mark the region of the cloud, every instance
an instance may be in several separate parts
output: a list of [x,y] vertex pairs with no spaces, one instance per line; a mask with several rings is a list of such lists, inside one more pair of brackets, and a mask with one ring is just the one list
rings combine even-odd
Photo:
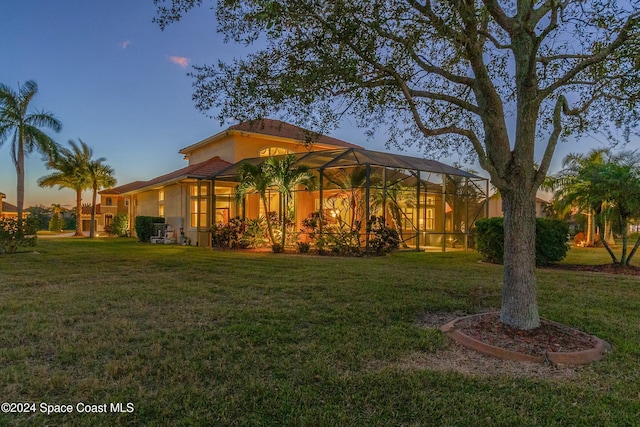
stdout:
[[126,49],[131,43],[131,40],[127,40],[123,42],[120,45],[120,46],[122,49]]
[[169,59],[172,63],[179,65],[181,68],[185,68],[189,65],[190,59],[185,57],[177,56],[170,56]]

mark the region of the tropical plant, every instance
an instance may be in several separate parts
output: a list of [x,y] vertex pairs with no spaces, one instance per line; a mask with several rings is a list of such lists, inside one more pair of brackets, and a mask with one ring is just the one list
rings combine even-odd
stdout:
[[607,161],[611,154],[610,149],[594,149],[589,151],[586,155],[574,153],[567,155],[563,160],[563,169],[557,174],[546,178],[542,188],[555,192],[553,205],[558,212],[566,212],[567,208],[575,207],[587,213],[587,220],[586,241],[585,245],[590,246],[594,244],[595,229],[594,220],[595,212],[602,209],[603,200],[596,200],[590,196],[589,184],[580,176],[588,169],[596,165],[600,165]]
[[[366,201],[363,194],[363,189],[366,185],[366,179],[367,173],[366,166],[357,166],[352,168],[342,168],[332,169],[325,171],[324,177],[331,186],[337,188],[338,192],[328,197],[326,202],[331,212],[341,229],[348,229],[348,232],[359,231],[363,220]],[[350,213],[350,219],[345,220],[346,213]]]
[[[269,206],[267,198],[268,191],[272,184],[271,178],[265,171],[262,165],[255,165],[244,161],[239,167],[238,172],[238,179],[239,183],[235,189],[235,196],[238,201],[244,200],[245,196],[251,193],[257,193],[259,198],[262,203],[264,208],[264,212],[269,212]],[[268,213],[265,217],[269,237],[272,245],[275,245],[277,242],[274,234],[272,222]]]
[[612,156],[605,162],[601,164],[595,164],[585,169],[580,176],[588,188],[588,198],[595,202],[601,202],[600,218],[607,217],[616,221],[619,225],[622,243],[620,259],[618,259],[610,247],[604,235],[604,227],[600,227],[600,239],[612,259],[613,263],[618,263],[622,265],[629,265],[631,260],[640,246],[640,239],[636,242],[630,253],[627,252],[628,238],[628,224],[630,218],[640,216],[640,157],[635,153],[622,153],[616,156]]
[[50,162],[57,156],[58,145],[40,129],[44,127],[59,133],[62,125],[52,113],[41,111],[29,112],[29,104],[37,93],[38,87],[34,81],[29,80],[16,92],[4,84],[0,84],[0,148],[11,133],[11,155],[17,174],[17,219],[20,223],[23,217],[25,184],[25,156],[31,153],[35,150],[47,157]]
[[281,194],[281,210],[282,216],[281,223],[281,245],[283,249],[286,244],[286,233],[289,220],[289,209],[292,198],[293,191],[299,187],[304,189],[310,191],[316,188],[317,184],[315,175],[304,165],[296,165],[297,157],[293,154],[289,154],[282,157],[277,157],[273,156],[266,159],[263,165],[264,172],[269,178],[271,186]]
[[88,161],[87,169],[92,193],[91,213],[90,238],[95,237],[95,226],[96,202],[98,190],[115,186],[117,182],[114,176],[114,170],[110,166],[103,163],[106,159],[104,157]]
[[83,236],[81,215],[82,211],[82,192],[87,189],[91,188],[91,182],[88,167],[94,152],[83,141],[79,139],[79,144],[69,139],[70,150],[63,147],[59,148],[59,155],[47,164],[49,169],[55,169],[56,171],[39,179],[38,184],[42,187],[52,187],[57,185],[59,189],[66,188],[73,189],[76,193],[76,229],[75,236]]

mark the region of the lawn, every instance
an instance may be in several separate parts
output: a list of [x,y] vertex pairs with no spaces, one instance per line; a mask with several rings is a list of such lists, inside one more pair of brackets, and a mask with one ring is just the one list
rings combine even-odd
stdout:
[[[538,270],[541,316],[588,331],[612,343],[616,350],[602,361],[576,369],[571,378],[535,378],[479,371],[466,374],[434,368],[421,355],[437,357],[454,347],[437,329],[417,325],[425,313],[476,310],[480,307],[499,307],[501,267],[479,263],[477,253],[398,253],[382,258],[342,258],[211,251],[192,247],[141,244],[129,239],[41,239],[36,248],[26,248],[18,254],[0,256],[0,382],[3,402],[34,402],[26,414],[0,413],[0,425],[217,425],[286,426],[567,425],[636,425],[640,410],[640,279],[554,270]],[[567,262],[608,262],[602,250],[571,249]],[[71,405],[72,413],[45,415],[41,405]],[[79,413],[85,404],[105,405],[107,413]],[[132,412],[113,413],[109,404],[119,402]]]

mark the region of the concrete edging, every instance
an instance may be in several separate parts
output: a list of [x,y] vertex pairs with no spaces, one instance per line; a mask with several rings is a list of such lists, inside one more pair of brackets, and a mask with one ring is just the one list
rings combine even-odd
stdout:
[[[573,352],[546,352],[544,356],[536,356],[522,353],[506,349],[482,342],[467,335],[455,327],[456,322],[468,318],[482,316],[490,313],[483,313],[474,315],[461,317],[453,320],[442,326],[440,330],[457,343],[465,347],[499,359],[539,363],[543,363],[547,360],[554,364],[583,364],[602,359],[610,348],[610,345],[603,340],[597,337],[592,335],[596,342],[594,348],[586,350]],[[545,320],[550,323],[561,325],[556,322]]]

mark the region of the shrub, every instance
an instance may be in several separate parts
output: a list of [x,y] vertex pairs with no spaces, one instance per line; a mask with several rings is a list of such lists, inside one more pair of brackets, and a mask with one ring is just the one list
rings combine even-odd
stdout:
[[242,239],[247,229],[247,222],[239,217],[236,217],[229,220],[229,222],[225,224],[216,224],[211,228],[212,236],[212,246],[233,249],[239,249],[248,247],[248,242]]
[[66,224],[65,220],[64,219],[60,213],[56,212],[52,216],[48,224],[48,230],[54,232],[61,232],[65,226]]
[[163,217],[141,216],[137,216],[135,220],[135,228],[139,241],[144,242],[149,242],[152,236],[153,232],[153,224],[159,223],[164,224],[165,220]]
[[37,237],[36,235],[39,227],[39,219],[36,217],[28,217],[23,219],[22,226],[19,228],[17,219],[11,218],[6,218],[0,219],[0,253],[15,253],[19,246],[35,246]]
[[474,234],[476,242],[477,250],[483,257],[486,262],[501,264],[503,263],[504,241],[503,218],[499,217],[482,219],[476,221]]
[[583,247],[586,246],[587,238],[586,234],[583,232],[578,232],[574,237],[574,244],[577,246]]
[[[569,248],[567,244],[568,225],[565,221],[554,219],[536,218],[536,265],[545,265],[562,260],[566,255]],[[482,254],[484,260],[493,263],[502,264],[504,259],[504,239],[503,218],[488,218],[479,220],[476,223],[475,236],[478,252]]]
[[367,232],[370,233],[369,244],[369,252],[378,255],[382,255],[399,248],[400,241],[399,234],[397,230],[387,227],[385,222],[385,218],[381,216],[371,216],[367,224]]
[[111,233],[119,237],[126,237],[128,233],[128,217],[126,213],[119,213],[114,216],[111,226]]
[[309,242],[299,241],[297,243],[298,248],[298,252],[302,254],[307,253],[309,253],[311,245]]
[[259,248],[269,243],[268,231],[266,221],[264,217],[260,217],[256,219],[250,219],[246,221],[246,227],[241,238],[241,243],[247,247]]
[[536,223],[536,265],[547,265],[564,259],[569,249],[567,243],[567,239],[569,231],[569,227],[566,221],[557,219],[537,218]]

